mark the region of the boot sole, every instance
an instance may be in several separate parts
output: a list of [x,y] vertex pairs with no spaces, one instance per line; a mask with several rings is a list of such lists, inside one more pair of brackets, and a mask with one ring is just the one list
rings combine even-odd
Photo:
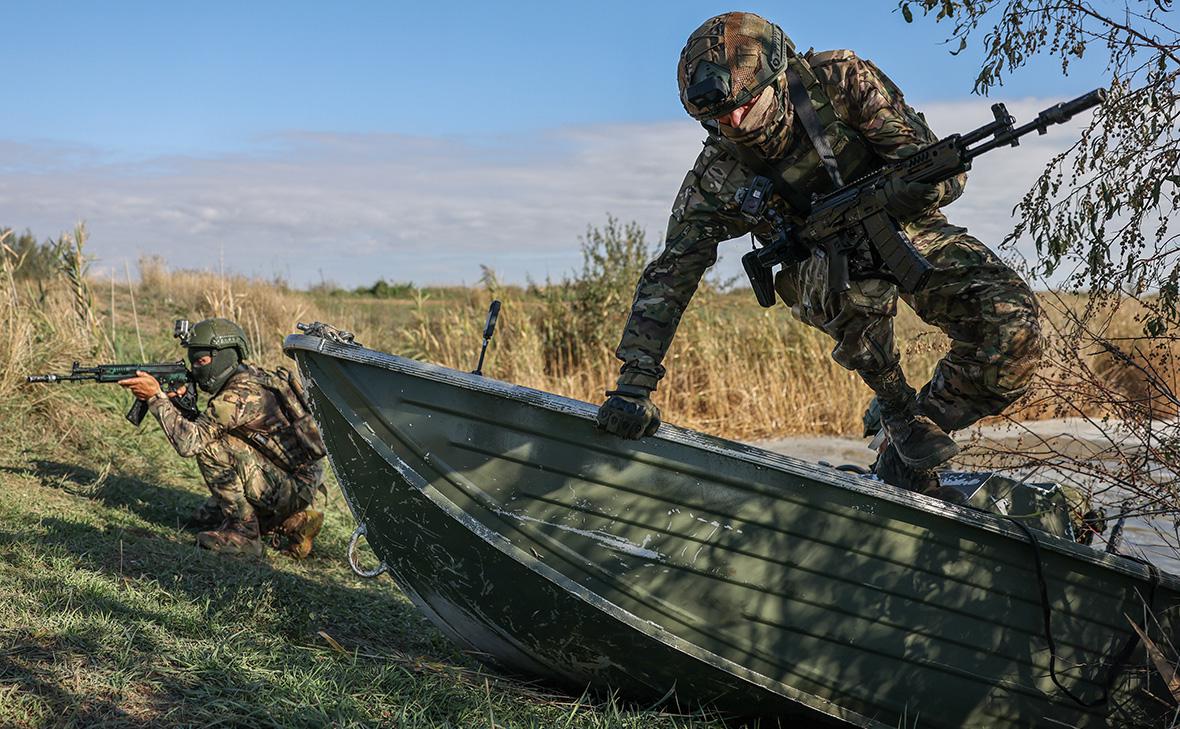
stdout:
[[902,462],[909,467],[918,470],[929,470],[949,460],[959,453],[961,449],[956,442],[951,441],[948,445],[937,450],[929,456],[923,459],[916,460],[908,458],[899,450],[897,452]]

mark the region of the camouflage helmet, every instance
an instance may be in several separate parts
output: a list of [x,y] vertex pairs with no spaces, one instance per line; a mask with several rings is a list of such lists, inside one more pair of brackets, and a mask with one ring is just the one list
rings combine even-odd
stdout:
[[[198,386],[207,393],[216,394],[239,367],[241,361],[248,356],[248,346],[245,333],[236,323],[224,318],[214,318],[201,321],[191,327],[182,343],[188,350],[194,378]],[[206,353],[211,359],[205,364],[196,364]]]
[[224,318],[211,318],[203,320],[192,326],[183,342],[184,346],[189,349],[199,349],[218,350],[230,348],[236,348],[241,359],[246,359],[249,355],[248,343],[245,332],[239,325],[232,321]]
[[780,27],[753,13],[731,12],[710,18],[691,34],[681,54],[678,66],[678,81],[682,103],[689,114],[700,121],[717,118],[756,99],[763,89],[785,71],[788,59],[794,55],[794,45]]

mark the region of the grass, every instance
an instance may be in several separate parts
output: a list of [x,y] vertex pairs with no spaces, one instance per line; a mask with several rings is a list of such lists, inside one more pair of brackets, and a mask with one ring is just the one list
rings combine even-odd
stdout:
[[270,551],[260,560],[223,558],[197,549],[179,522],[205,497],[192,461],[177,459],[153,425],[133,432],[121,420],[119,399],[92,392],[69,405],[93,410],[93,445],[85,454],[42,444],[32,448],[6,447],[0,460],[0,653],[0,726],[169,726],[628,727],[720,727],[700,717],[682,717],[624,707],[603,698],[571,696],[495,676],[452,647],[385,578],[365,581],[353,576],[345,564],[346,543],[354,525],[335,487],[326,508],[326,525],[312,558],[297,563]]

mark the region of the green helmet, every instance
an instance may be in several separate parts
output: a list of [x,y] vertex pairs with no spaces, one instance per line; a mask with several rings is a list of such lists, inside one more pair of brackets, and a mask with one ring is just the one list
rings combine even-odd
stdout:
[[219,391],[249,353],[248,344],[244,330],[234,322],[223,318],[211,318],[199,322],[191,327],[182,342],[188,350],[190,363],[194,363],[207,353],[213,360],[208,364],[192,367],[194,377],[199,387],[207,393],[213,394]]
[[700,121],[715,119],[756,99],[762,90],[785,71],[788,59],[795,54],[794,45],[780,27],[752,13],[730,12],[710,18],[691,34],[681,54],[678,66],[678,80],[682,104],[690,115]]

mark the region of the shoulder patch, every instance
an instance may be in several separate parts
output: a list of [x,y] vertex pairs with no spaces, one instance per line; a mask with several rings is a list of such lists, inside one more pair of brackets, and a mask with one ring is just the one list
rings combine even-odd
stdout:
[[832,50],[812,54],[807,60],[812,67],[826,65],[835,62],[855,59],[856,55],[853,51],[846,49]]

